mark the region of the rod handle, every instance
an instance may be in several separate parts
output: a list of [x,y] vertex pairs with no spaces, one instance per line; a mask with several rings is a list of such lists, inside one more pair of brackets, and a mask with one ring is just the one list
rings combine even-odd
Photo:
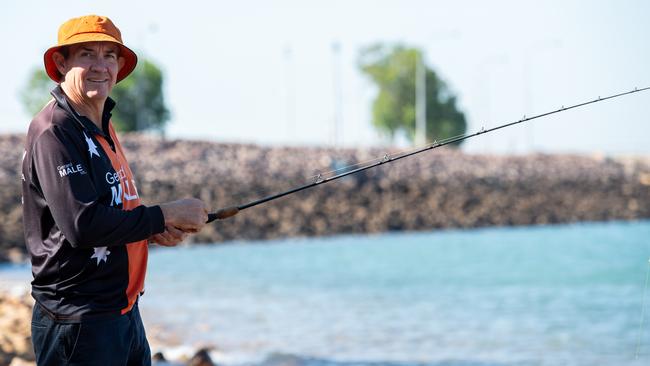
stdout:
[[216,212],[208,214],[208,219],[207,223],[209,223],[216,220],[222,220],[231,217],[235,215],[240,211],[238,207],[234,206],[230,207],[229,207],[217,210]]

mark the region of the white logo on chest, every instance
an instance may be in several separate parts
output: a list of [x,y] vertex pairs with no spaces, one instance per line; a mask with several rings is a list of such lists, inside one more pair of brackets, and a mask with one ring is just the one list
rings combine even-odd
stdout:
[[108,247],[96,247],[92,249],[94,249],[94,253],[91,257],[91,259],[95,259],[97,260],[97,264],[99,267],[100,262],[103,261],[107,263],[108,256],[111,252],[106,248]]
[[86,142],[88,146],[88,152],[89,150],[91,161],[93,156],[93,155],[97,155],[98,157],[100,156],[96,146],[93,140],[86,135],[85,132],[83,132]]
[[114,173],[107,172],[105,178],[107,183],[111,185],[112,197],[111,206],[118,205],[125,201],[137,200],[139,197],[134,179],[128,179],[124,168],[122,166],[119,171]]

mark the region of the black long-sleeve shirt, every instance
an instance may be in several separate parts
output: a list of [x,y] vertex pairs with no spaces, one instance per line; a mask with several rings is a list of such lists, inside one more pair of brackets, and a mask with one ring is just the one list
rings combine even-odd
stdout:
[[109,98],[105,104],[102,129],[72,109],[61,87],[56,87],[52,93],[54,99],[35,116],[29,127],[22,167],[23,215],[26,245],[31,258],[33,276],[32,295],[39,304],[58,319],[74,321],[103,314],[122,314],[130,310],[138,296],[143,291],[147,260],[147,238],[164,230],[164,219],[159,206],[147,207],[141,204],[133,176],[110,121],[110,112],[116,104]]

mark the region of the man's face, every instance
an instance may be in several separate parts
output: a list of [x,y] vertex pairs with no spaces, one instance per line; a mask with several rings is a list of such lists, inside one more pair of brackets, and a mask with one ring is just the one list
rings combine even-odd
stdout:
[[80,97],[87,100],[95,100],[104,101],[109,95],[116,82],[116,78],[119,70],[124,65],[124,59],[119,56],[120,47],[110,42],[88,42],[70,46],[68,56],[65,60],[61,57],[58,58],[57,63],[59,70],[64,76],[65,83]]

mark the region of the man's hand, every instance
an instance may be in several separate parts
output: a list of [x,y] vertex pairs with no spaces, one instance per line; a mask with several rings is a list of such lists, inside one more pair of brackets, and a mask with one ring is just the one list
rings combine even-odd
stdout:
[[172,226],[186,233],[194,233],[200,231],[206,223],[208,219],[208,213],[209,209],[205,203],[200,200],[192,198],[189,198],[161,204],[160,205],[165,221],[165,227]]
[[187,236],[187,234],[180,230],[172,226],[166,226],[163,233],[153,235],[150,239],[150,243],[151,242],[164,246],[172,247],[177,245],[184,240]]

